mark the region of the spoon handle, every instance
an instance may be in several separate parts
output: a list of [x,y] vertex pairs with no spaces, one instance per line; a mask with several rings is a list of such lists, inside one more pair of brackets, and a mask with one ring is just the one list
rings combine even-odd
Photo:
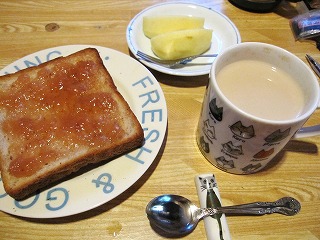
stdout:
[[224,207],[222,208],[218,208],[216,209],[216,213],[223,213],[231,215],[260,215],[271,214],[277,212],[279,212],[279,210],[277,207],[263,208],[244,208],[228,207]]
[[278,207],[297,208],[301,209],[300,208],[300,203],[295,199],[291,197],[285,197],[273,202],[256,202],[238,205],[223,207],[226,208],[235,208],[233,207],[240,208],[261,208]]
[[297,214],[301,208],[300,203],[296,199],[289,197],[285,197],[273,202],[257,202],[239,205],[214,208],[202,209],[203,213],[203,216],[214,215],[223,213],[231,215],[262,215],[267,214],[278,213],[290,216]]

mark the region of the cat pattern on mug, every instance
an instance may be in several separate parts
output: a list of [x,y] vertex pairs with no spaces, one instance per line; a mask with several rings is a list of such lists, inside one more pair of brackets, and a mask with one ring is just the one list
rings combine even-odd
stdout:
[[205,135],[210,142],[213,143],[213,140],[216,139],[215,136],[215,130],[214,126],[210,125],[209,120],[210,119],[208,119],[203,122],[203,126],[202,130]]
[[243,168],[242,169],[243,173],[248,174],[253,173],[259,171],[257,170],[263,166],[259,163],[255,164],[250,164]]
[[249,139],[255,136],[255,134],[254,127],[251,125],[247,127],[243,125],[241,121],[237,121],[237,122],[231,125],[230,128],[233,133],[237,136],[241,138],[248,139]]
[[209,114],[212,119],[215,120],[219,122],[221,122],[223,118],[223,107],[218,107],[216,102],[216,98],[212,99],[209,103]]
[[206,153],[210,153],[210,150],[209,143],[206,142],[203,135],[202,137],[201,135],[200,140],[200,146],[202,150]]
[[287,129],[283,131],[282,131],[279,129],[275,131],[266,137],[265,140],[266,142],[271,144],[272,143],[280,142],[281,141],[287,137],[289,136],[291,128],[289,128]]
[[222,144],[223,149],[225,152],[226,153],[230,154],[234,156],[244,155],[243,154],[242,145],[236,146],[234,145],[232,141],[229,141],[229,142]]
[[255,158],[251,161],[260,161],[266,159],[271,155],[274,153],[274,148],[270,148],[272,149],[266,150],[263,149],[257,153],[252,157]]
[[[214,175],[206,177],[199,177],[200,183],[201,184],[200,186],[202,191],[206,190],[207,191],[206,204],[206,208],[212,208],[221,207],[221,203],[214,190],[214,188],[218,188],[217,187],[216,181]],[[223,231],[221,221],[222,214],[220,212],[219,214],[215,214],[210,216],[211,218],[216,219],[218,223],[219,229],[220,240],[223,240]]]
[[223,169],[230,169],[235,168],[234,161],[232,160],[226,160],[224,156],[220,156],[222,157],[219,157],[215,159],[217,163],[218,166]]

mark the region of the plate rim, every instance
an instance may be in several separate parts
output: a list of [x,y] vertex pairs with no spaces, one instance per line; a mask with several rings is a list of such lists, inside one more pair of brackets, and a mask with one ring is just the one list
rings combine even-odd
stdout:
[[[48,48],[33,52],[14,61],[0,70],[0,76],[5,75],[9,70],[9,68],[13,68],[21,62],[33,56],[40,56],[54,50],[58,50],[62,52],[61,56],[66,56],[85,48],[91,47],[97,49],[104,64],[112,77],[119,92],[118,84],[119,80],[115,80],[112,73],[114,70],[109,71],[108,67],[106,65],[104,60],[101,55],[101,51],[105,51],[105,53],[111,54],[121,55],[121,58],[126,58],[128,62],[135,62],[136,66],[139,66],[141,72],[148,77],[152,78],[155,84],[155,88],[161,96],[161,100],[159,103],[163,110],[163,121],[159,125],[160,137],[157,143],[153,159],[140,168],[144,171],[132,177],[132,181],[127,185],[123,187],[120,191],[116,191],[111,197],[107,197],[99,202],[86,207],[78,211],[63,210],[57,214],[57,212],[42,212],[41,215],[31,214],[15,209],[6,210],[5,208],[1,208],[0,211],[13,215],[21,217],[25,217],[37,219],[56,218],[70,216],[91,210],[110,201],[129,189],[131,187],[144,175],[157,158],[163,144],[165,144],[165,137],[167,130],[168,114],[166,100],[160,84],[152,73],[141,63],[127,54],[114,49],[102,46],[86,44],[72,44],[70,45],[62,45]],[[68,179],[65,181],[59,181],[55,184],[47,189],[43,190],[41,193],[48,191],[56,186],[69,181],[73,179]],[[12,201],[16,201],[8,195],[4,196],[0,192],[0,202],[2,198],[6,198]],[[97,167],[98,169],[109,164],[109,162]],[[138,119],[141,125],[141,116],[137,116]],[[111,160],[111,164],[113,162],[118,158]],[[131,85],[128,85],[129,93]],[[84,176],[80,175],[75,177],[75,178]],[[141,148],[139,148],[132,151],[137,151]],[[130,106],[130,100],[127,100],[129,104]],[[3,189],[3,185],[1,181],[1,186]],[[122,155],[119,158],[126,156]],[[72,48],[72,50],[65,50]],[[12,73],[17,71],[11,71]],[[134,115],[137,115],[136,111]],[[136,168],[140,171],[140,169]]]
[[126,32],[126,38],[129,49],[136,59],[146,66],[154,70],[171,75],[180,76],[198,76],[205,75],[209,74],[211,66],[206,70],[198,70],[195,72],[183,72],[168,68],[158,65],[144,61],[137,56],[133,42],[132,36],[131,31],[132,33],[132,27],[137,20],[147,12],[156,8],[162,7],[168,5],[177,7],[181,6],[193,8],[198,8],[202,10],[211,12],[218,15],[226,21],[231,27],[234,33],[237,41],[233,44],[237,44],[241,43],[241,36],[239,31],[235,24],[231,20],[231,19],[224,14],[218,11],[208,7],[199,4],[184,2],[170,2],[168,3],[162,3],[153,5],[146,8],[137,13],[130,21],[127,27]]

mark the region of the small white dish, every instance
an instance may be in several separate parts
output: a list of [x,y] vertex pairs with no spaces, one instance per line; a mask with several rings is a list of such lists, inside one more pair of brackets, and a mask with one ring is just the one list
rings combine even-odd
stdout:
[[[115,50],[99,46],[83,45],[70,45],[47,49],[31,54],[16,61],[6,67],[0,71],[0,75],[11,73],[31,66],[35,66],[47,61],[61,56],[65,56],[85,48],[92,47],[98,50],[103,61],[113,79],[119,91],[127,101],[144,129],[145,141],[144,145],[140,148],[110,161],[95,168],[87,168],[88,171],[81,170],[76,174],[53,186],[23,201],[17,201],[10,197],[5,191],[0,177],[0,211],[19,216],[34,218],[51,218],[62,217],[79,213],[86,211],[101,205],[111,200],[126,190],[136,182],[146,171],[155,159],[162,145],[166,131],[167,123],[167,110],[164,95],[160,86],[155,78],[145,66],[129,56]],[[153,101],[148,101],[151,96]]]
[[211,47],[205,54],[210,54],[219,53],[231,45],[240,43],[241,39],[239,31],[232,21],[226,16],[214,10],[198,5],[186,3],[165,3],[152,6],[138,13],[130,22],[127,28],[126,37],[129,48],[138,60],[147,66],[155,70],[172,75],[185,76],[195,76],[208,74],[210,70],[212,62],[216,59],[212,58],[199,58],[194,60],[190,63],[180,68],[168,68],[142,60],[136,54],[138,50],[155,57],[151,49],[150,39],[145,36],[143,32],[143,16],[178,15],[183,15],[201,17],[205,17],[205,28],[214,30],[213,31]]

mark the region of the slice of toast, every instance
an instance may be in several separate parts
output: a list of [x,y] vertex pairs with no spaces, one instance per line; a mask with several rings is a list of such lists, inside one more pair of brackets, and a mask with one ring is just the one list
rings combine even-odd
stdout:
[[70,174],[91,163],[95,163],[121,155],[142,145],[144,137],[141,126],[128,104],[117,90],[112,78],[104,66],[97,50],[92,48],[88,48],[65,57],[61,57],[43,64],[0,77],[0,161],[1,177],[6,192],[15,199],[22,199],[34,193],[38,190]]

